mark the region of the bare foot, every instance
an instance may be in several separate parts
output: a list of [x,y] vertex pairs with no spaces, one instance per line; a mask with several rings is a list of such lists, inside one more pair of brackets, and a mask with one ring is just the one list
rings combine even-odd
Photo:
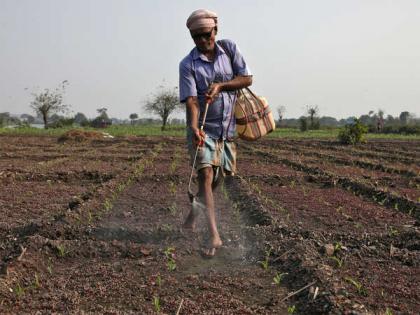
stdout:
[[222,247],[223,244],[219,236],[215,237],[213,237],[209,243],[209,247],[203,249],[203,255],[208,258],[211,258],[215,256],[216,250],[217,249],[221,247]]

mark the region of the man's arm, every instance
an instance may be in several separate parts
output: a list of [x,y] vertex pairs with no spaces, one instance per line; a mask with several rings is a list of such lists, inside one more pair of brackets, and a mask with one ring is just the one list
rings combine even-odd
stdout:
[[252,85],[252,76],[236,76],[235,78],[229,81],[217,83],[213,83],[209,88],[208,93],[207,91],[206,96],[207,100],[211,102],[214,98],[216,96],[221,92],[224,91],[231,91],[241,89],[249,86]]
[[188,126],[192,131],[195,137],[195,140],[196,144],[200,145],[204,142],[205,135],[204,131],[200,131],[198,124],[198,118],[200,113],[200,109],[198,99],[196,96],[191,96],[187,98],[186,102],[187,118]]

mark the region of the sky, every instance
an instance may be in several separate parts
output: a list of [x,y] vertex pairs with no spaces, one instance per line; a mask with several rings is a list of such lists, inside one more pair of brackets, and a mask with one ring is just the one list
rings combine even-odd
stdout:
[[142,117],[150,117],[141,108],[161,84],[169,88],[178,87],[178,69],[180,60],[190,52],[194,44],[185,25],[186,19],[192,11],[203,7],[217,12],[219,19],[218,39],[229,38],[237,43],[253,74],[253,90],[256,94],[266,96],[273,111],[280,106],[286,107],[285,119],[304,115],[306,105],[318,106],[321,116],[332,116],[338,118],[357,116],[381,109],[394,116],[405,110],[420,116],[420,0],[339,0],[257,0],[190,1],[150,0],[0,0],[0,111],[14,114],[33,113],[29,106],[33,94],[46,88],[55,89],[64,79],[69,81],[64,101],[71,105],[73,113],[82,112],[89,117],[96,117],[96,108],[107,107],[110,117],[127,118],[133,112]]

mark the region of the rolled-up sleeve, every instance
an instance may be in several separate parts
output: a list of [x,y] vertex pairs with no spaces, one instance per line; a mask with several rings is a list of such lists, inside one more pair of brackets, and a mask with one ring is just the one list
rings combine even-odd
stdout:
[[239,48],[233,41],[229,40],[227,40],[230,50],[233,54],[232,66],[233,66],[234,75],[238,76],[248,76],[252,75],[251,71],[246,62]]
[[187,98],[191,96],[197,96],[197,91],[195,79],[191,68],[191,62],[192,61],[187,58],[182,61],[181,62],[179,66],[179,84],[180,102],[182,103],[186,102]]

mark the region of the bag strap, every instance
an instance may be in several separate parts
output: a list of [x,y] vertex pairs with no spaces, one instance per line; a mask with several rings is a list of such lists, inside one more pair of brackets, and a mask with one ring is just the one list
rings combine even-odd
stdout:
[[224,51],[227,55],[230,61],[232,68],[233,71],[233,57],[230,51],[227,47],[225,40],[218,40],[217,43],[222,47]]

